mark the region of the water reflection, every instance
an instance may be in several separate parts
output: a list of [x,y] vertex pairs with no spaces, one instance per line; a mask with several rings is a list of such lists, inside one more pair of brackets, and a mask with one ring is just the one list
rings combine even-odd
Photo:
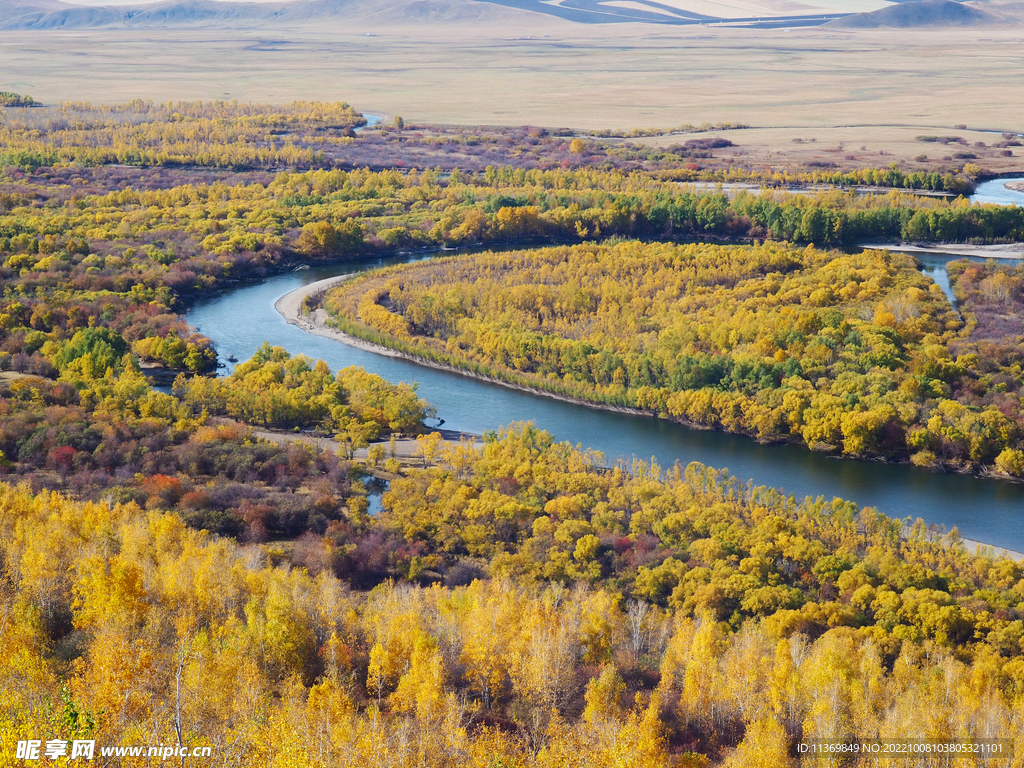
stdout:
[[375,517],[383,511],[382,498],[383,494],[387,491],[389,484],[387,480],[382,479],[371,476],[368,476],[363,479],[362,484],[366,492],[368,504],[367,512],[371,517]]

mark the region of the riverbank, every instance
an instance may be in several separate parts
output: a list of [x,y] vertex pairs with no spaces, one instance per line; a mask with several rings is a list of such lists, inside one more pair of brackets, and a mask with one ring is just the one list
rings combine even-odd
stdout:
[[324,309],[318,309],[307,315],[303,313],[303,302],[309,296],[323,292],[353,275],[349,273],[314,282],[281,296],[275,303],[275,310],[290,324],[295,325],[307,332],[343,343],[361,350],[389,357],[400,358],[427,365],[432,365],[430,363],[383,346],[369,342],[331,328],[326,325],[327,313]]
[[1024,259],[1024,243],[995,244],[989,245],[947,244],[934,245],[912,244],[894,244],[890,243],[878,244],[865,243],[855,246],[860,248],[869,249],[895,251],[913,254],[936,254],[986,258],[1018,260]]
[[888,187],[869,185],[855,185],[849,186],[821,183],[801,183],[797,182],[779,185],[775,185],[766,181],[732,182],[698,181],[678,181],[674,183],[689,186],[701,192],[720,189],[727,194],[732,193],[747,192],[758,195],[763,191],[807,195],[834,191],[851,192],[860,195],[883,195],[894,192],[932,198],[955,199],[959,193],[942,190],[931,190],[914,188]]
[[[313,445],[322,450],[341,451],[342,445],[332,438],[312,436],[299,433],[252,428],[252,435],[258,438],[281,444],[286,444],[299,442]],[[400,438],[395,440],[393,457],[398,459],[406,466],[419,466],[423,458],[421,444],[414,438]],[[977,555],[988,549],[996,559],[1006,557],[1019,562],[1024,562],[1024,553],[962,537],[961,541],[967,551]],[[448,446],[455,446],[469,442],[478,449],[483,445],[482,438],[478,435],[450,430],[432,429],[426,434],[437,433]],[[355,451],[353,456],[354,460],[363,461],[367,459],[369,447],[364,447]],[[390,442],[379,441],[373,444],[390,446]]]
[[971,539],[961,539],[964,546],[968,551],[974,554],[980,554],[979,550],[986,549],[992,551],[996,559],[1007,557],[1018,562],[1024,562],[1024,553],[999,547],[981,542]]

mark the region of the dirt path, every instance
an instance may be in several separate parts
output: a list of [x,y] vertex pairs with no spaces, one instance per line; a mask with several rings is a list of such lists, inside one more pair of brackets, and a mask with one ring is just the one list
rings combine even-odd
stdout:
[[[252,434],[256,437],[280,444],[286,444],[298,442],[312,445],[322,450],[338,451],[343,447],[339,442],[331,438],[302,433],[269,430],[252,427]],[[395,440],[395,457],[406,463],[417,462],[421,460],[420,445],[415,438],[404,437]],[[428,429],[427,434],[438,433],[444,442],[450,445],[458,445],[464,440],[468,440],[478,447],[484,445],[479,435],[452,430],[436,429]],[[354,458],[358,460],[367,458],[369,447],[379,445],[389,448],[390,440],[383,440],[372,443],[367,447],[357,449],[354,453]]]

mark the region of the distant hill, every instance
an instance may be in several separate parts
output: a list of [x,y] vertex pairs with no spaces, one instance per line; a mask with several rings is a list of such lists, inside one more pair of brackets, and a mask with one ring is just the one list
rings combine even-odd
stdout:
[[447,23],[481,23],[501,30],[506,23],[542,20],[549,25],[554,20],[591,24],[632,23],[683,25],[718,23],[750,27],[789,27],[816,26],[845,14],[830,0],[828,9],[801,4],[779,15],[760,14],[738,19],[732,11],[721,18],[669,6],[658,0],[294,0],[282,2],[226,2],[222,0],[168,0],[159,3],[107,6],[82,6],[51,0],[0,0],[0,30],[53,30],[99,28],[130,28],[142,29],[199,28],[232,29],[291,26],[354,24],[373,21],[403,25]]
[[167,28],[200,27],[226,28],[292,25],[379,18],[393,22],[462,22],[469,21],[498,22],[514,17],[536,17],[536,13],[473,0],[397,0],[390,2],[367,0],[294,0],[290,2],[255,3],[251,2],[219,2],[215,0],[170,0],[166,2],[125,6],[86,6],[63,3],[58,0],[0,0],[0,30],[44,30],[94,28]]
[[894,5],[872,12],[856,14],[828,22],[827,26],[855,29],[860,28],[876,28],[955,27],[978,26],[999,23],[999,18],[985,11],[951,0],[915,0]]
[[[987,0],[983,4],[993,12],[950,0],[894,0],[899,3],[873,12],[852,14],[840,12],[844,2],[830,1],[831,10],[812,10],[813,2],[777,15],[720,18],[670,6],[656,0],[425,0],[296,0],[272,2],[226,2],[222,0],[167,0],[155,3],[113,6],[86,6],[51,0],[0,0],[0,30],[59,30],[107,28],[142,29],[205,28],[216,29],[247,29],[318,26],[328,28],[376,22],[399,25],[451,23],[483,24],[499,30],[506,23],[545,19],[591,24],[636,23],[681,25],[714,24],[762,28],[818,26],[827,23],[844,28],[913,27],[949,27],[1020,22],[1022,15],[1013,4]],[[714,10],[714,4],[702,6],[704,13]]]
[[0,0],[0,29],[45,29],[58,28],[70,25],[76,27],[102,26],[113,23],[120,14],[116,10],[104,8],[75,6],[51,0]]

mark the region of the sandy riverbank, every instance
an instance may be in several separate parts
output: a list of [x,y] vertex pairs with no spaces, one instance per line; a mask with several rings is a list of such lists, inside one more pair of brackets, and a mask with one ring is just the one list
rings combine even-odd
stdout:
[[1005,556],[1019,562],[1024,562],[1024,553],[1019,552],[980,542],[970,539],[961,539],[967,551],[977,554],[980,548],[986,548],[992,550],[997,558]]
[[953,199],[957,194],[946,191],[919,189],[910,189],[863,185],[846,186],[823,183],[795,183],[776,186],[763,182],[677,181],[679,185],[693,188],[699,191],[712,191],[720,189],[727,194],[744,191],[759,195],[762,191],[809,195],[837,190],[843,192],[851,191],[863,195],[884,195],[894,191],[921,197],[944,198]]
[[382,346],[359,339],[326,326],[327,314],[325,310],[319,309],[309,315],[302,314],[302,305],[307,296],[324,291],[353,275],[349,273],[317,281],[292,291],[280,297],[275,303],[275,308],[289,324],[293,324],[310,333],[335,340],[356,348],[391,357],[412,358]]
[[869,249],[896,251],[913,254],[950,254],[959,256],[1004,259],[1024,259],[1024,243],[1012,243],[1010,244],[978,245],[954,244],[928,245],[914,244],[862,244],[857,247]]

